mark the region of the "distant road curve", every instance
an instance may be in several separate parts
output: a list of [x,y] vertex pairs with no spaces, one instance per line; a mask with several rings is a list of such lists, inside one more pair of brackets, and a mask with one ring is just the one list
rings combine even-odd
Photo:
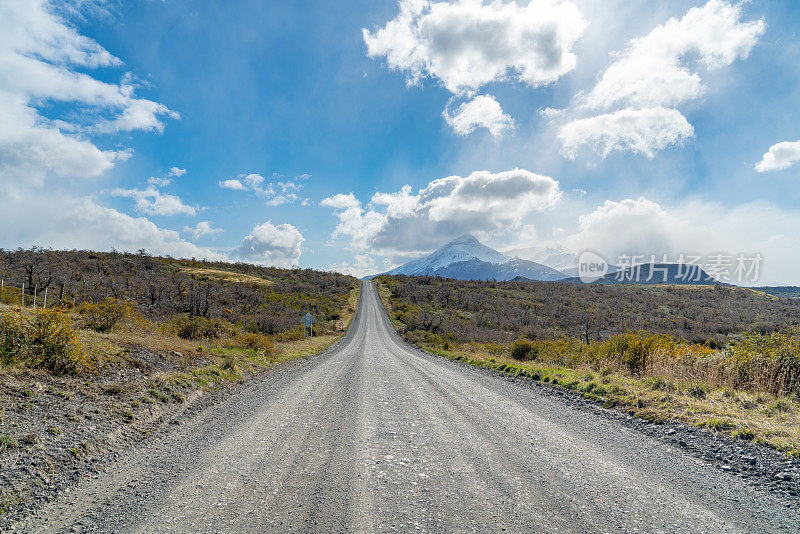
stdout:
[[362,282],[359,308],[346,338],[322,355],[281,369],[178,426],[174,432],[119,460],[114,469],[85,482],[17,527],[17,531],[134,532],[434,532],[800,532],[799,513],[773,496],[617,422],[508,380],[425,354],[406,345],[394,331],[371,282]]

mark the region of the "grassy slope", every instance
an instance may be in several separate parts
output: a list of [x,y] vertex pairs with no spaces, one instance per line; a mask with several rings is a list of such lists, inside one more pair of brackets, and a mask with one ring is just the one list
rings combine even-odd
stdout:
[[[436,354],[450,359],[512,375],[519,376],[565,388],[612,407],[655,422],[674,420],[725,433],[743,439],[753,440],[795,455],[800,454],[800,403],[796,397],[782,397],[714,387],[692,381],[667,381],[657,377],[639,378],[616,372],[598,373],[586,367],[573,368],[549,365],[539,362],[520,362],[502,354],[491,354],[479,346],[467,344],[455,344],[448,350],[422,346]],[[380,284],[378,290],[384,305],[393,319],[397,317],[388,300],[389,289]]]

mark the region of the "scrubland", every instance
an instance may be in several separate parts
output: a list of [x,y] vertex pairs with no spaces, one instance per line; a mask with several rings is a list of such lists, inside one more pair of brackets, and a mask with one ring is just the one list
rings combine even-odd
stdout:
[[774,447],[792,454],[800,454],[800,303],[745,289],[727,287],[635,286],[577,286],[554,283],[521,284],[517,283],[467,282],[429,278],[383,277],[377,280],[382,298],[395,322],[405,325],[406,339],[441,356],[562,387],[652,421],[677,420]]
[[[55,487],[68,471],[96,460],[119,447],[145,439],[161,425],[180,421],[180,416],[203,397],[219,394],[278,363],[315,354],[341,337],[340,324],[346,328],[355,311],[358,293],[357,279],[337,274],[295,269],[276,269],[240,264],[208,263],[135,254],[49,251],[35,249],[0,253],[0,275],[4,280],[0,300],[0,513],[43,488]],[[308,311],[317,317],[314,339],[304,338],[299,319]],[[48,288],[47,308],[43,308],[43,287]]]

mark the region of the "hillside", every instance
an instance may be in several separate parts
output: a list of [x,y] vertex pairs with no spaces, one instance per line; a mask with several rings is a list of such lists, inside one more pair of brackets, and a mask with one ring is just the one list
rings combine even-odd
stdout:
[[[90,466],[142,440],[170,422],[177,424],[196,406],[207,405],[231,389],[279,363],[315,354],[341,337],[340,322],[345,328],[355,311],[358,287],[353,277],[309,270],[271,268],[242,264],[211,263],[134,254],[34,250],[0,251],[0,276],[4,281],[0,297],[0,466],[0,515],[48,494]],[[308,311],[317,317],[313,339],[305,338],[299,320]],[[47,309],[43,309],[45,288],[47,292]],[[35,288],[37,308],[33,309]]]
[[239,263],[235,264],[177,259],[128,253],[79,251],[34,250],[0,251],[0,276],[7,291],[6,300],[9,304],[17,304],[20,288],[25,284],[26,304],[32,304],[35,290],[41,306],[44,290],[48,290],[48,306],[71,306],[86,302],[98,302],[108,299],[125,300],[146,318],[158,321],[177,315],[219,319],[243,326],[247,325],[266,334],[273,334],[298,329],[297,314],[312,313],[328,327],[328,322],[336,320],[356,282],[353,277],[307,269],[283,269]]
[[557,282],[495,282],[461,281],[428,277],[411,277],[397,276],[378,279],[391,290],[392,305],[410,331],[446,334],[460,342],[478,341],[509,342],[521,336],[537,339],[602,339],[632,331],[642,331],[671,335],[694,342],[723,346],[731,335],[754,330],[765,333],[800,327],[800,301],[776,298],[747,289],[721,286],[701,286],[572,284]]

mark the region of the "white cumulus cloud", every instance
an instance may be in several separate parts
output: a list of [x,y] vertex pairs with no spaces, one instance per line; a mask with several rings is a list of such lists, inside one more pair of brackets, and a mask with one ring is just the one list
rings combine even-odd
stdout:
[[552,207],[560,201],[562,195],[558,182],[551,178],[522,169],[498,172],[476,171],[465,177],[453,176],[434,180],[415,193],[409,185],[394,193],[375,193],[365,208],[353,194],[339,194],[321,201],[321,205],[335,209],[338,222],[331,238],[348,237],[353,248],[381,254],[398,255],[427,250],[441,245],[443,241],[466,233],[491,234],[520,226],[525,216]]
[[187,258],[193,257],[225,261],[225,256],[182,239],[178,232],[161,228],[144,217],[134,217],[100,205],[90,198],[76,198],[69,195],[43,190],[36,193],[37,209],[32,211],[26,199],[31,197],[31,192],[10,189],[0,194],[0,211],[3,223],[3,245],[7,247],[28,247],[35,245],[64,249],[116,250],[135,251],[142,248],[153,254]]
[[220,180],[218,183],[219,187],[226,189],[244,191],[248,190],[247,189],[240,180],[236,179],[229,179],[225,180]]
[[195,227],[184,226],[184,232],[190,233],[194,239],[198,239],[206,236],[220,233],[224,231],[223,229],[213,227],[210,221],[199,221]]
[[490,82],[511,79],[535,86],[552,83],[576,66],[576,58],[570,49],[588,26],[577,7],[570,2],[557,0],[532,0],[527,3],[468,0],[435,2],[424,0],[400,0],[398,16],[374,32],[364,29],[363,35],[369,57],[385,57],[389,67],[406,72],[410,83],[418,83],[425,75],[438,79],[452,93],[473,91]]
[[173,195],[163,193],[152,185],[143,190],[137,189],[115,189],[111,194],[115,196],[131,198],[135,200],[135,208],[137,212],[150,215],[171,216],[182,214],[194,216],[197,213],[194,207],[184,204],[180,197]]
[[[732,4],[722,0],[710,0],[704,6],[691,8],[682,18],[672,18],[646,35],[633,39],[608,67],[594,87],[587,93],[579,93],[567,114],[567,123],[562,126],[559,137],[564,145],[565,155],[575,158],[580,144],[592,145],[603,157],[612,151],[633,150],[652,157],[655,152],[691,136],[691,127],[676,107],[706,95],[707,88],[700,76],[700,72],[719,69],[747,57],[765,30],[765,21],[742,21],[742,3]],[[606,128],[602,134],[596,133],[599,127]],[[559,118],[550,110],[549,116]]]
[[467,102],[461,103],[452,115],[446,108],[443,114],[445,121],[452,127],[456,134],[464,136],[469,134],[479,128],[486,128],[494,137],[501,137],[505,132],[514,128],[514,119],[505,113],[500,105],[492,95],[480,95]]
[[763,156],[761,161],[755,165],[755,170],[760,173],[771,171],[776,171],[788,168],[800,161],[800,141],[783,142],[773,145]]
[[[398,16],[374,31],[362,30],[369,58],[384,58],[389,68],[405,72],[408,85],[419,84],[426,77],[436,80],[456,96],[471,96],[485,84],[501,81],[515,81],[534,87],[550,84],[575,68],[577,60],[572,48],[588,26],[581,13],[572,2],[565,0],[530,0],[526,2],[511,2],[472,0],[438,1],[422,0],[400,0]],[[483,125],[495,135],[509,128],[513,121],[504,114],[493,97],[480,97],[460,109],[450,121],[445,109],[445,119],[462,136]]]
[[[41,185],[48,175],[87,177],[99,175],[131,155],[126,149],[104,150],[79,133],[112,133],[125,130],[163,130],[162,117],[178,117],[163,104],[135,97],[130,75],[124,76],[118,84],[101,81],[86,72],[102,67],[118,67],[123,63],[93,40],[80,34],[67,22],[53,12],[53,4],[45,0],[4,2],[0,10],[0,180],[6,183],[29,183]],[[66,116],[47,116],[42,103],[69,103],[74,111]]]
[[272,266],[288,268],[298,265],[302,250],[302,244],[305,239],[299,230],[292,225],[288,224],[273,225],[270,220],[260,225],[254,227],[250,234],[245,237],[239,247],[233,251],[232,256],[242,261]]
[[558,134],[565,155],[574,159],[581,147],[588,145],[604,158],[614,151],[629,151],[641,153],[650,158],[654,158],[656,150],[662,150],[670,145],[678,144],[694,135],[694,130],[683,115],[675,109],[658,107],[643,109],[625,109],[606,114],[572,121],[561,128]]
[[[182,239],[177,232],[159,227],[144,217],[133,217],[99,204],[91,197],[80,197],[60,186],[57,177],[98,177],[133,154],[129,149],[100,149],[89,136],[100,133],[112,134],[125,130],[163,131],[163,117],[178,117],[163,104],[135,97],[136,86],[130,73],[122,74],[119,83],[102,81],[91,72],[103,67],[102,79],[107,81],[123,63],[93,40],[80,34],[70,22],[56,13],[79,14],[84,3],[70,4],[39,0],[0,2],[0,222],[2,226],[3,246],[26,247],[33,245],[66,249],[108,250],[112,248],[132,251],[143,248],[154,254],[222,260],[224,256]],[[184,205],[177,197],[161,194],[152,186],[164,183],[169,178],[153,178],[147,191],[120,189],[124,196],[135,198],[143,213],[179,212],[192,213],[195,209]],[[35,209],[31,209],[31,198],[36,198]]]

